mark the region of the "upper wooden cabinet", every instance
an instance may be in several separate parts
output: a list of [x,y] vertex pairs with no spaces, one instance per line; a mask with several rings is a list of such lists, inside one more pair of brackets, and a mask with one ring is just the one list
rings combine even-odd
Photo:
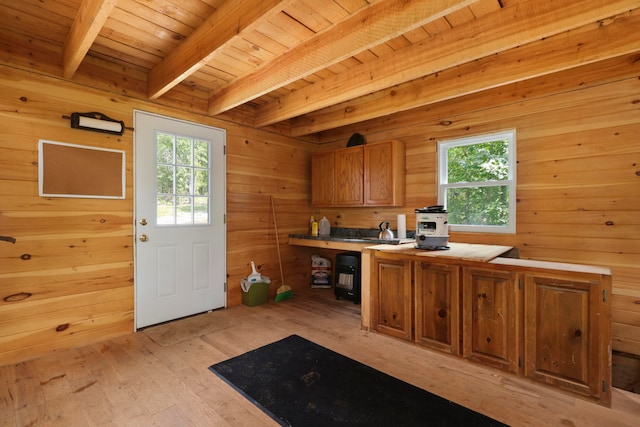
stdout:
[[335,152],[333,151],[315,153],[312,159],[312,184],[311,193],[313,204],[321,206],[329,206],[335,204],[335,181],[333,177],[335,174]]
[[405,151],[403,142],[394,140],[316,153],[312,156],[312,206],[400,206],[404,205],[405,179]]
[[374,206],[402,206],[404,203],[405,181],[406,172],[405,169],[405,153],[404,144],[399,141],[391,141],[387,142],[367,145],[364,146],[364,201],[365,205]]
[[[364,146],[359,146],[346,149],[340,149],[335,152],[335,170],[334,179],[336,191],[336,205],[341,206],[356,206],[364,204],[364,196],[363,192],[364,184]],[[330,181],[329,176],[326,181]]]

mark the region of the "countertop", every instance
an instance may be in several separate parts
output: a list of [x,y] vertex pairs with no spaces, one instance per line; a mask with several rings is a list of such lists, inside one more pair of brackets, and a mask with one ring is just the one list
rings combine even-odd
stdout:
[[488,262],[502,255],[509,253],[514,248],[510,246],[475,244],[448,242],[449,250],[433,250],[417,249],[414,242],[397,245],[388,245],[384,244],[376,245],[369,245],[366,249],[371,250],[398,253],[405,255],[424,257],[440,258],[482,262]]
[[323,248],[328,249],[349,250],[360,251],[366,247],[379,244],[396,245],[415,242],[414,237],[414,232],[408,232],[408,238],[404,239],[377,239],[379,229],[373,229],[345,228],[333,227],[329,236],[313,236],[306,234],[289,234],[289,244],[293,245]]
[[379,239],[376,237],[370,237],[360,236],[356,237],[334,236],[314,236],[299,234],[290,234],[288,239],[302,239],[311,241],[324,242],[322,241],[335,242],[360,243],[370,245],[376,245],[381,244],[396,245],[415,242],[415,238],[397,239],[399,238],[389,239]]
[[331,236],[314,236],[302,234],[289,234],[289,244],[294,245],[338,250],[361,251],[365,249],[399,253],[406,255],[485,262],[489,262],[495,258],[506,255],[512,251],[514,247],[508,246],[460,243],[448,242],[449,250],[429,250],[416,248],[414,233],[406,239],[399,239],[385,240],[377,239],[378,230],[366,229],[340,229],[332,229]]

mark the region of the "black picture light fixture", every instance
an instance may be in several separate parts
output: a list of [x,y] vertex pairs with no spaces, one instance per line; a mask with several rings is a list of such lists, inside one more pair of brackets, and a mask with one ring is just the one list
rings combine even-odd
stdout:
[[69,118],[69,116],[63,116],[63,118],[70,119],[71,128],[81,129],[85,130],[105,133],[119,135],[123,135],[125,128],[124,122],[122,121],[115,120],[101,113],[97,112],[79,113],[74,111]]

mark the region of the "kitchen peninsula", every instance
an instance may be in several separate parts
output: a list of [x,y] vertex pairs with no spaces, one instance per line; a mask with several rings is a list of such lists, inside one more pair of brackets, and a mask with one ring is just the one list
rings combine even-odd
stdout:
[[512,248],[503,246],[449,243],[450,250],[428,251],[417,249],[412,244],[368,246],[362,250],[362,328],[396,337],[433,350],[444,352],[562,389],[607,406],[611,403],[611,274],[609,268],[502,257]]

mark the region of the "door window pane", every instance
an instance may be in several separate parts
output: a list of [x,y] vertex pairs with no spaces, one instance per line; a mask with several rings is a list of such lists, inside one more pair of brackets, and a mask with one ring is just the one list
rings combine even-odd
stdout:
[[175,224],[175,213],[174,196],[157,196],[157,225],[171,225]]
[[209,145],[208,141],[196,140],[198,141],[194,141],[194,166],[202,168],[208,168],[209,164]]
[[194,224],[209,224],[209,214],[208,209],[209,197],[194,197]]
[[175,137],[172,135],[162,133],[158,133],[156,137],[157,155],[157,162],[160,164],[173,164],[174,149],[173,151]]
[[189,225],[194,223],[193,218],[193,206],[191,197],[176,197],[177,201],[176,212],[177,212],[176,219],[176,224]]
[[187,165],[192,166],[192,158],[193,140],[183,137],[176,137],[176,155],[177,159],[176,163],[182,165]]
[[196,169],[195,171],[194,184],[195,188],[194,189],[194,194],[201,196],[209,195],[209,171],[205,169]]
[[164,132],[156,132],[156,175],[157,225],[179,225],[210,224],[210,196],[209,192],[210,184],[210,172],[208,168],[210,151],[210,141],[202,140],[195,140],[187,136],[174,135]]
[[192,168],[184,167],[175,167],[176,175],[176,194],[181,195],[191,195],[191,178]]
[[157,194],[173,194],[174,182],[173,167],[168,166],[164,165],[157,165]]

